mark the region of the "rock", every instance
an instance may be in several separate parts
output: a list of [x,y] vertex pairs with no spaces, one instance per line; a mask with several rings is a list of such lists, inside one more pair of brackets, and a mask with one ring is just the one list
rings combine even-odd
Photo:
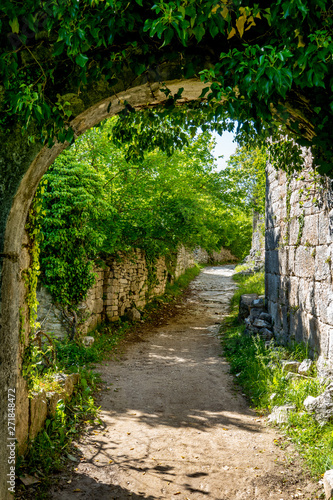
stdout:
[[[263,340],[270,341],[273,337],[273,332],[270,330],[266,328],[262,328],[259,333]],[[265,346],[266,348],[266,345]]]
[[279,424],[288,422],[288,413],[289,413],[296,410],[296,406],[294,405],[284,405],[282,406],[277,406],[273,407],[272,412],[268,417],[268,421]]
[[19,478],[25,486],[30,486],[40,482],[40,479],[34,476],[28,475],[29,474],[25,474],[21,476],[19,476]]
[[252,303],[259,296],[256,294],[242,294],[240,298],[238,320],[241,322],[247,317],[250,315],[250,307]]
[[267,328],[269,329],[271,325],[265,321],[261,319],[258,318],[254,320],[253,325],[254,326],[258,328]]
[[330,500],[333,496],[333,470],[327,470],[324,475],[323,480],[324,487],[326,498],[326,500]]
[[128,311],[127,314],[128,317],[130,321],[137,321],[141,319],[141,315],[139,311],[135,308],[134,307]]
[[328,378],[332,378],[333,376],[333,371],[331,365],[328,360],[326,360],[323,356],[319,356],[317,361],[316,364],[318,378],[326,380]]
[[298,373],[298,369],[301,363],[296,361],[282,361],[282,371],[285,372],[289,372]]
[[272,319],[271,315],[265,312],[261,312],[259,316],[259,319],[261,319],[265,321],[270,324],[272,323]]
[[251,308],[250,315],[249,317],[250,321],[253,320],[258,319],[262,312],[262,309],[260,308]]
[[85,347],[89,347],[93,344],[95,339],[93,338],[95,337],[90,336],[86,336],[82,338],[82,341]]
[[302,375],[309,375],[311,371],[311,369],[313,365],[313,361],[310,359],[306,359],[304,360],[303,360],[298,369],[298,373]]
[[259,307],[264,308],[265,304],[265,302],[263,298],[262,297],[260,298],[256,298],[252,301],[251,306],[254,307]]
[[321,426],[328,422],[332,418],[333,414],[333,398],[332,400],[333,392],[333,383],[330,383],[323,393],[317,397],[308,396],[304,401],[304,406],[307,412],[314,413],[314,417]]

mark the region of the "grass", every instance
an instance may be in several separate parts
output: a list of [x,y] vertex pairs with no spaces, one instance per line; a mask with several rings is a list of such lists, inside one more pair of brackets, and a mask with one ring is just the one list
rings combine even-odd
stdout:
[[282,369],[281,361],[285,359],[303,361],[308,355],[307,345],[294,343],[286,346],[277,346],[273,344],[267,348],[262,340],[257,336],[250,337],[243,334],[245,327],[237,322],[237,304],[242,293],[262,293],[263,279],[262,272],[255,275],[241,278],[240,287],[233,300],[234,307],[231,315],[224,321],[221,331],[224,354],[230,364],[232,374],[237,375],[236,380],[250,400],[254,408],[262,414],[268,414],[274,406],[280,406],[286,404],[295,404],[296,410],[290,413],[288,422],[281,427],[286,439],[294,444],[296,448],[304,458],[311,473],[318,478],[328,469],[333,468],[333,424],[329,422],[323,426],[319,425],[312,415],[305,412],[303,403],[307,396],[317,396],[324,391],[324,384],[314,377],[298,379],[288,379]]

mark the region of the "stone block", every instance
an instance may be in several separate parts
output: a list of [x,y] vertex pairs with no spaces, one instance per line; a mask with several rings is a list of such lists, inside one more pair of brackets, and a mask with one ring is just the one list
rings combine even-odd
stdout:
[[96,299],[93,306],[93,310],[92,311],[96,314],[98,314],[102,312],[103,310],[103,299]]
[[316,250],[315,261],[315,280],[319,281],[326,280],[330,277],[331,273],[331,252],[330,247],[326,246],[317,246]]
[[139,311],[135,308],[134,307],[127,311],[127,315],[130,321],[137,321],[141,319],[141,315]]
[[332,237],[330,236],[329,227],[329,219],[326,212],[322,211],[321,211],[318,216],[318,224],[319,242],[318,240],[319,245],[324,245],[332,242]]
[[276,302],[277,303],[279,298],[280,284],[280,279],[279,275],[271,274],[270,273],[266,275],[266,294],[270,301]]
[[93,344],[95,340],[94,337],[90,336],[84,336],[82,339],[82,341],[85,347],[91,347]]
[[294,215],[293,217],[292,215],[289,225],[289,239],[288,244],[291,245],[296,245],[298,241],[299,229],[299,217]]
[[266,251],[269,250],[276,250],[279,244],[280,240],[280,228],[271,228],[266,230],[265,235],[265,245]]
[[275,250],[268,250],[270,251],[266,251],[265,260],[265,267],[266,273],[277,274],[279,274],[280,269],[279,256],[279,251]]
[[300,277],[304,277],[313,276],[315,267],[313,258],[310,253],[309,249],[303,246],[299,246],[296,250],[295,257],[295,275]]
[[36,392],[31,392],[30,407],[30,416],[29,437],[30,441],[34,439],[43,427],[47,416],[48,411],[47,400],[45,392],[42,391],[38,393]]
[[256,318],[253,322],[253,326],[259,328],[270,328],[270,323],[269,323],[262,319]]
[[306,245],[304,244],[308,243],[312,246],[317,246],[319,241],[318,229],[318,215],[310,215],[304,217],[304,224],[302,232],[300,244]]

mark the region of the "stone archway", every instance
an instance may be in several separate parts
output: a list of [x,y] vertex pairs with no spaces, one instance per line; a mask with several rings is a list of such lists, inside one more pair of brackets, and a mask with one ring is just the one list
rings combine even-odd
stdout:
[[[56,158],[69,144],[63,143],[56,143],[52,148],[44,147],[38,152],[35,145],[30,156],[36,155],[21,178],[16,192],[13,197],[3,240],[3,252],[0,256],[3,260],[1,280],[2,299],[0,336],[1,342],[0,367],[0,389],[1,393],[0,424],[0,445],[1,467],[0,498],[4,500],[11,497],[8,491],[8,483],[9,465],[7,460],[9,443],[7,411],[8,389],[16,389],[16,409],[18,418],[25,413],[27,404],[23,381],[20,374],[22,347],[22,338],[20,341],[20,312],[25,300],[25,287],[21,272],[28,267],[29,263],[22,249],[26,220],[31,203],[41,178]],[[74,118],[71,124],[77,137],[106,118],[116,115],[123,109],[123,102],[127,101],[134,109],[142,109],[149,106],[155,106],[163,102],[166,98],[164,93],[160,91],[162,84],[156,82],[136,86],[112,96],[103,99],[89,107]],[[171,80],[164,83],[175,94],[181,86],[184,90],[179,104],[197,100],[205,86],[198,78],[188,80]],[[25,332],[26,339],[29,332]]]

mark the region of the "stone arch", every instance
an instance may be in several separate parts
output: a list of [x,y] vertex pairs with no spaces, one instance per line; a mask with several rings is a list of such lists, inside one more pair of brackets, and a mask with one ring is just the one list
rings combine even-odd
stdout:
[[[29,209],[40,180],[49,167],[68,144],[57,142],[52,148],[45,146],[37,153],[24,174],[22,174],[16,193],[13,198],[5,229],[2,257],[3,261],[1,279],[1,287],[2,295],[0,340],[1,344],[0,363],[0,392],[1,396],[0,419],[0,456],[5,458],[8,454],[7,407],[7,400],[8,389],[17,388],[17,412],[25,411],[24,404],[25,395],[22,386],[23,380],[20,374],[21,358],[19,337],[20,333],[20,309],[24,303],[25,295],[25,287],[22,276],[22,271],[30,265],[22,251],[25,226]],[[103,99],[89,107],[74,118],[71,123],[76,138],[90,128],[96,125],[106,118],[116,115],[122,110],[126,100],[134,109],[141,109],[158,105],[166,99],[165,95],[160,89],[163,84],[155,82],[135,86],[124,91]],[[198,100],[205,85],[198,78],[184,80],[179,79],[164,82],[174,95],[180,87],[184,88],[180,104],[192,101]],[[6,460],[1,460],[1,467],[0,498],[4,500],[11,497],[8,491],[8,481],[9,465]]]

